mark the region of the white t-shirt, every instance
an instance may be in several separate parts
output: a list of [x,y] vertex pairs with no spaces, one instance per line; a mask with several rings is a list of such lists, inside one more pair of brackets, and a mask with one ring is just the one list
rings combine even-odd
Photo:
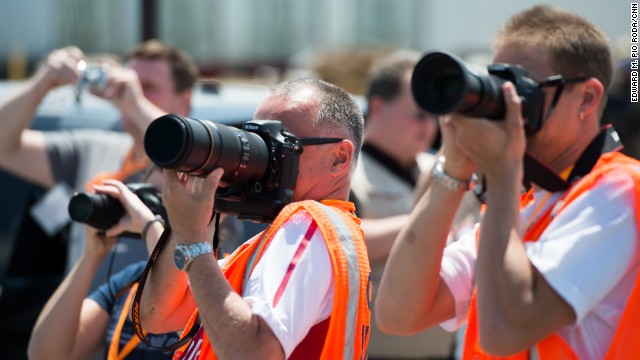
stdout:
[[[330,317],[333,305],[334,281],[333,270],[328,250],[320,230],[316,229],[306,246],[301,244],[308,229],[312,222],[312,218],[306,211],[302,210],[292,215],[277,232],[254,269],[245,287],[243,297],[252,305],[252,312],[264,319],[280,342],[285,352],[286,357],[289,357],[296,347],[304,338],[312,327]],[[274,299],[284,280],[284,289],[274,307]],[[286,275],[289,270],[291,275],[287,279]],[[288,269],[293,265],[293,270]]]
[[[615,171],[597,182],[596,186],[578,197],[553,219],[538,241],[526,244],[526,250],[531,262],[543,275],[552,288],[572,307],[576,315],[576,324],[559,329],[558,333],[574,350],[580,359],[600,359],[604,357],[612,340],[637,274],[639,266],[639,251],[636,221],[635,185],[632,178],[622,171]],[[452,293],[456,303],[456,316],[440,325],[451,331],[466,322],[473,284],[476,255],[475,231],[471,231],[445,249],[440,274]],[[560,197],[560,193],[551,194],[541,210],[534,211],[547,192],[540,191],[534,194],[536,201],[521,212],[521,224],[527,224],[530,216],[542,214],[550,206],[554,205]]]

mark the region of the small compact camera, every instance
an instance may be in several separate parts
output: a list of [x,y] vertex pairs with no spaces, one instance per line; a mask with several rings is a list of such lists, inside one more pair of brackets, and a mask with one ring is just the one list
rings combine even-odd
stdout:
[[81,97],[83,92],[89,90],[103,91],[106,85],[106,74],[107,70],[104,66],[96,65],[89,65],[82,59],[78,64],[77,68],[81,72],[76,87],[76,101],[80,103]]

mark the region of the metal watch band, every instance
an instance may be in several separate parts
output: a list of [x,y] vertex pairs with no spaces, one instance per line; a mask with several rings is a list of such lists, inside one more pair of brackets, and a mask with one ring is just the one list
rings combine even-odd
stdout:
[[187,270],[190,264],[196,257],[207,254],[213,254],[213,248],[211,244],[207,242],[200,242],[195,244],[183,245],[177,245],[176,248],[182,251],[185,255],[185,263],[183,269],[179,270]]
[[440,157],[433,168],[431,174],[435,182],[440,185],[451,191],[466,191],[473,187],[473,182],[471,179],[467,180],[458,179],[448,174],[443,170],[444,158]]

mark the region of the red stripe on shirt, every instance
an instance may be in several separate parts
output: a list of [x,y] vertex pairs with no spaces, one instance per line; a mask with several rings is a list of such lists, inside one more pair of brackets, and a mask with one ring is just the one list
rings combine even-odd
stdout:
[[295,268],[304,251],[309,243],[311,238],[318,227],[314,220],[310,225],[294,255],[289,265],[286,273],[274,297],[273,303],[273,307],[276,307]]

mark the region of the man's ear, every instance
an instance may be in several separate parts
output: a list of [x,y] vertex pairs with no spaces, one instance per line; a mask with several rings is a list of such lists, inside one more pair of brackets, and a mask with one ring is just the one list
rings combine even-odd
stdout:
[[592,77],[584,82],[583,87],[582,96],[582,100],[580,106],[579,111],[586,115],[590,115],[594,110],[597,114],[600,110],[604,95],[604,87],[601,82],[597,79]]
[[331,176],[339,176],[346,173],[350,173],[353,157],[354,151],[354,147],[353,143],[349,140],[346,139],[334,145],[332,161],[331,168]]

